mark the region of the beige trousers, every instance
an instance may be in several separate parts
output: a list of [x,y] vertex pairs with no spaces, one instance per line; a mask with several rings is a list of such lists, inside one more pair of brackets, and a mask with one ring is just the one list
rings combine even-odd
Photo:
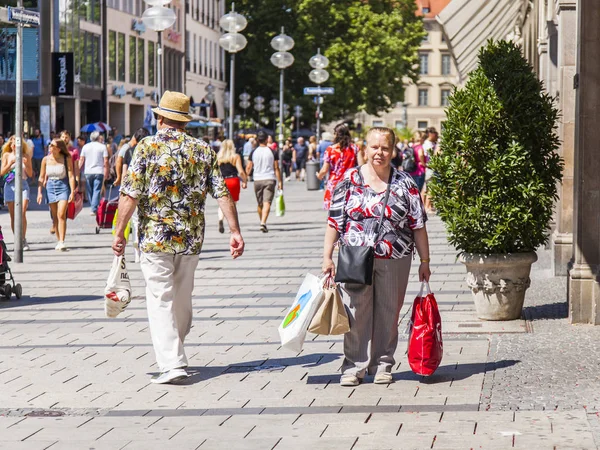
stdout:
[[344,335],[344,361],[342,365],[342,373],[363,378],[367,369],[370,374],[385,372],[391,372],[392,368],[395,363],[394,355],[398,342],[398,322],[400,310],[404,302],[411,264],[411,256],[393,260],[375,259],[373,283],[371,286],[346,283],[341,285],[342,298],[349,314],[350,331]]
[[150,331],[158,368],[163,372],[176,368],[187,367],[188,363],[184,348],[184,341],[191,328],[192,322],[192,294],[194,286],[194,274],[199,262],[199,255],[176,255],[164,253],[142,253],[140,264],[146,284],[146,300]]

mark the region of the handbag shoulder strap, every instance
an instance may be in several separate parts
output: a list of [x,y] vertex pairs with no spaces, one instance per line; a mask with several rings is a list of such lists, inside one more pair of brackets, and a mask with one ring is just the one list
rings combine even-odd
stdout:
[[[376,232],[376,239],[378,238],[380,230],[384,220],[385,216],[385,212],[387,205],[390,193],[392,180],[393,180],[394,168],[390,166],[390,173],[389,177],[382,209],[382,214],[377,225]],[[340,239],[345,232],[347,220],[347,217],[345,209],[345,205],[347,202],[347,198],[346,198],[343,211],[344,211],[343,228],[344,232],[340,234]],[[359,166],[357,170],[358,170],[361,177],[361,179],[363,175],[360,171],[362,166]]]
[[390,166],[390,173],[389,177],[386,191],[381,214],[377,227],[375,230],[376,234],[375,235],[377,240],[384,219],[391,188],[392,180],[393,180],[394,168]]

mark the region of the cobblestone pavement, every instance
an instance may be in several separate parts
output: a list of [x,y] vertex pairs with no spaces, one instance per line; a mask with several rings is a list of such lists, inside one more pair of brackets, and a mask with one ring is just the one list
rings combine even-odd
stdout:
[[[216,233],[216,202],[209,201],[207,239],[196,278],[194,294],[194,325],[186,344],[192,375],[183,386],[156,386],[148,381],[156,370],[147,326],[141,274],[136,264],[128,264],[136,298],[119,319],[107,319],[103,313],[102,292],[112,258],[109,231],[96,235],[87,208],[69,228],[70,253],[55,253],[53,237],[48,234],[48,213],[44,210],[29,213],[31,249],[22,265],[12,264],[16,279],[24,286],[25,299],[0,304],[0,448],[5,449],[274,449],[358,449],[595,448],[598,437],[598,335],[600,328],[568,326],[565,316],[563,281],[549,277],[545,252],[535,270],[523,319],[508,323],[479,322],[474,316],[472,300],[464,282],[464,268],[456,262],[456,251],[448,246],[443,226],[435,216],[429,223],[433,265],[432,283],[444,322],[444,361],[436,374],[427,379],[413,375],[406,362],[406,336],[401,334],[393,385],[375,386],[370,379],[354,390],[338,386],[342,350],[341,337],[309,336],[302,352],[296,355],[280,349],[277,328],[306,272],[319,272],[325,216],[319,192],[307,192],[303,184],[291,182],[286,189],[287,215],[282,218],[272,217],[269,234],[259,233],[252,191],[242,193],[240,215],[248,252],[234,262],[227,253],[227,236]],[[401,329],[419,285],[413,266]],[[12,239],[5,210],[0,218],[9,247]]]

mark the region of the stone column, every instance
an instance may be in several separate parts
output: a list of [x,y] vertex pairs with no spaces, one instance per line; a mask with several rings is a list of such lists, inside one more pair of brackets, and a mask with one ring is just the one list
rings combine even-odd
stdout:
[[570,268],[568,282],[569,316],[571,323],[581,323],[600,324],[600,153],[598,149],[597,127],[600,120],[600,48],[600,2],[596,0],[579,0],[578,23],[577,82],[574,169],[574,224],[573,232],[574,240],[573,263]]
[[556,0],[556,14],[558,22],[558,74],[557,87],[559,91],[559,107],[561,114],[559,121],[559,132],[562,142],[559,151],[564,160],[565,164],[562,183],[559,187],[559,193],[560,199],[556,206],[556,223],[552,238],[553,250],[553,268],[555,275],[563,276],[567,274],[568,265],[572,257],[573,251],[573,163],[575,119],[575,91],[572,86],[576,70],[577,38],[577,13],[575,0]]

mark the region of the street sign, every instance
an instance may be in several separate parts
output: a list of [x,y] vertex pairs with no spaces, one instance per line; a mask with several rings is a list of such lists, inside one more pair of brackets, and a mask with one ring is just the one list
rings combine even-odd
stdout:
[[305,87],[304,90],[304,95],[329,95],[334,94],[334,88],[332,87]]
[[27,10],[22,8],[7,7],[7,11],[8,15],[7,18],[9,22],[23,25],[27,25],[40,26],[40,16],[39,12]]

